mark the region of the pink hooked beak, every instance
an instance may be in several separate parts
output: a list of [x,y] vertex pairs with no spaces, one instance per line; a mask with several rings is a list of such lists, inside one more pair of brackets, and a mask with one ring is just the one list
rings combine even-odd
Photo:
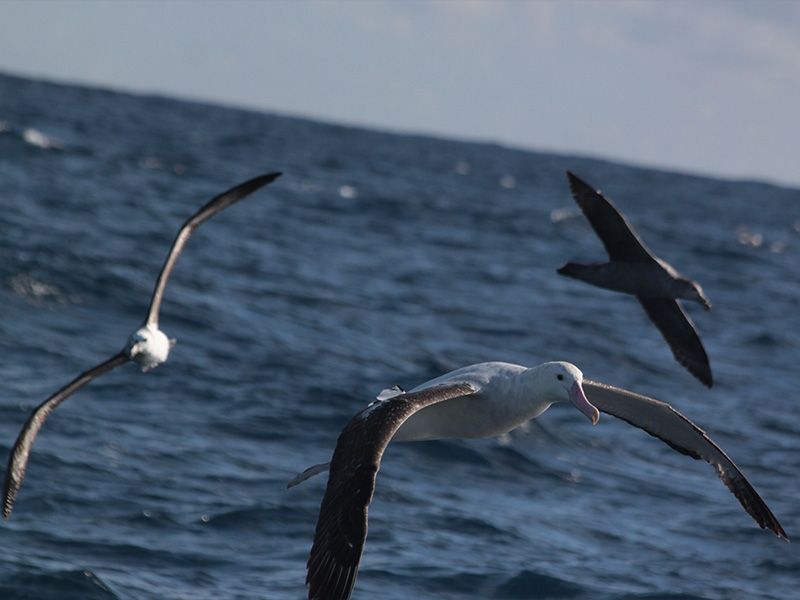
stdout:
[[594,426],[599,420],[600,414],[597,408],[589,402],[586,397],[580,382],[576,381],[575,382],[570,389],[569,394],[570,400],[576,408],[591,420]]

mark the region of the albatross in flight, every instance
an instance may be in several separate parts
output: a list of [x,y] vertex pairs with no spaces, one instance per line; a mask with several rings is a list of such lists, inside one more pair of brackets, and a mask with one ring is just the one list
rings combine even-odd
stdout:
[[131,334],[124,349],[98,365],[82,373],[35,408],[23,427],[11,451],[5,475],[2,504],[2,512],[5,519],[9,518],[25,474],[31,448],[37,434],[50,414],[61,402],[99,376],[131,360],[137,363],[144,373],[166,361],[173,342],[158,328],[159,312],[166,284],[180,254],[194,230],[204,222],[223,210],[279,177],[281,173],[276,172],[260,176],[243,183],[213,198],[184,223],[175,238],[156,282],[148,310],[142,326]]
[[708,310],[711,306],[699,284],[681,275],[664,260],[653,255],[626,219],[607,198],[567,170],[570,188],[573,196],[607,250],[611,262],[587,265],[568,263],[557,270],[559,274],[577,279],[596,286],[636,296],[650,319],[655,324],[670,347],[676,360],[707,387],[712,387],[713,379],[708,357],[694,325],[677,300],[682,299],[696,301]]
[[586,380],[578,368],[568,362],[548,362],[532,368],[501,362],[489,362],[464,367],[427,382],[408,392],[393,388],[352,418],[339,437],[331,462],[308,469],[290,483],[290,487],[329,467],[329,477],[317,522],[313,544],[307,564],[308,600],[347,600],[352,592],[367,533],[368,507],[372,498],[383,453],[391,441],[415,441],[445,438],[475,438],[501,435],[540,415],[554,403],[569,402],[596,425],[600,411],[618,418],[661,440],[680,453],[710,463],[744,508],[760,526],[787,540],[788,536],[768,507],[734,463],[701,429],[666,403],[602,383]]

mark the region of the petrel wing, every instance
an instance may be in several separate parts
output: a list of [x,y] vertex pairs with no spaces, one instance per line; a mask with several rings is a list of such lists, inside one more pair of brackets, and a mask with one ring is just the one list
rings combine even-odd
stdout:
[[713,386],[713,378],[708,357],[698,333],[692,321],[676,300],[664,298],[649,298],[637,297],[650,319],[656,326],[669,345],[676,360],[701,382],[709,388]]
[[600,191],[594,189],[571,172],[567,170],[567,176],[572,195],[605,247],[612,261],[639,262],[649,262],[655,260],[652,254],[624,216]]

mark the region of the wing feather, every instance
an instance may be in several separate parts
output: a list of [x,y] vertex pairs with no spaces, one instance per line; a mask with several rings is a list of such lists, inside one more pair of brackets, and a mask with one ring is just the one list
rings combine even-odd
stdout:
[[240,184],[213,198],[202,207],[184,223],[176,236],[170,249],[157,279],[146,318],[146,324],[157,327],[160,307],[167,281],[184,247],[194,230],[202,223],[229,206],[237,202],[263,186],[270,183],[279,177],[282,173],[276,172],[257,177]]
[[665,298],[647,298],[637,297],[642,306],[650,319],[656,326],[670,347],[676,360],[682,365],[703,384],[710,388],[713,384],[713,378],[708,357],[701,340],[692,321],[676,300]]
[[712,465],[726,486],[761,528],[768,529],[780,538],[788,540],[788,536],[772,512],[741,471],[719,446],[699,427],[668,404],[627,390],[602,383],[584,379],[583,386],[587,397],[599,410],[622,420],[665,442],[676,451],[696,459],[701,459]]
[[647,262],[655,260],[652,254],[627,220],[610,201],[599,191],[594,189],[571,172],[567,170],[567,176],[571,192],[575,200],[587,218],[606,249],[612,261],[639,262]]
[[307,564],[308,600],[345,600],[350,597],[355,581],[367,533],[368,507],[373,496],[376,478],[383,452],[397,430],[411,415],[432,404],[475,393],[478,389],[467,383],[449,383],[414,392],[401,394],[388,400],[376,402],[352,418],[340,435],[332,458],[328,483],[321,506],[313,544]]
[[15,500],[23,481],[33,443],[39,431],[52,411],[64,400],[97,377],[130,360],[125,352],[120,352],[102,363],[80,374],[76,378],[49,397],[34,410],[22,428],[11,450],[5,475],[3,490],[2,509],[4,518],[8,519],[13,509]]

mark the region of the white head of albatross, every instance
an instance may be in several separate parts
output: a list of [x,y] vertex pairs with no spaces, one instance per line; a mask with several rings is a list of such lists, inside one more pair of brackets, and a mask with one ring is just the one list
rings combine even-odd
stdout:
[[139,365],[142,372],[146,372],[167,361],[170,349],[175,343],[175,339],[169,339],[156,325],[147,324],[137,330],[129,337],[125,351],[128,357]]
[[583,374],[576,366],[568,362],[555,361],[544,363],[525,372],[534,374],[535,393],[542,399],[552,399],[551,403],[568,401],[591,421],[594,426],[599,420],[599,410],[589,402],[583,390]]

